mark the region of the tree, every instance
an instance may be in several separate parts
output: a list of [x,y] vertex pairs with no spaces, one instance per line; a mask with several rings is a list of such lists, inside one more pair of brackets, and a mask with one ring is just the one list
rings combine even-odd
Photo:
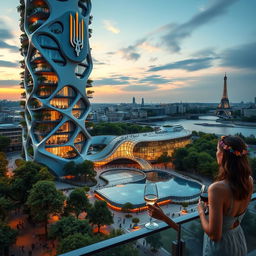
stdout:
[[28,199],[26,203],[29,208],[31,212],[32,217],[37,221],[41,221],[44,222],[45,228],[45,233],[47,237],[47,228],[48,220],[51,214],[57,214],[62,213],[63,209],[63,205],[65,198],[61,191],[56,190],[55,185],[52,181],[38,181],[33,187],[29,193]]
[[18,232],[18,231],[11,228],[7,225],[3,223],[0,223],[0,255],[9,255],[8,250],[11,245],[15,243]]
[[185,211],[188,206],[189,205],[188,202],[184,202],[183,201],[182,206],[184,209]]
[[8,169],[7,171],[8,161],[5,154],[6,153],[0,152],[0,177],[2,176],[6,176]]
[[36,176],[36,179],[39,180],[45,180],[54,181],[55,178],[54,175],[52,175],[49,171],[47,167],[42,167],[44,168],[41,168]]
[[173,156],[173,164],[174,164],[176,169],[181,171],[184,170],[183,162],[184,156],[185,158],[188,154],[188,150],[185,148],[179,148],[175,150]]
[[100,227],[103,225],[109,225],[113,223],[113,218],[111,213],[107,207],[107,203],[104,201],[95,201],[94,206],[90,209],[88,213],[88,217],[90,222],[91,223],[98,226],[98,234],[100,231]]
[[126,203],[122,206],[121,211],[125,213],[129,213],[131,209],[135,208],[134,207],[132,203],[128,202]]
[[60,241],[57,251],[59,255],[60,254],[84,247],[93,243],[96,242],[95,239],[94,239],[88,235],[84,235],[80,233],[76,233],[67,237]]
[[22,159],[16,159],[15,162],[16,166],[19,167],[26,163],[26,161]]
[[188,156],[184,157],[183,161],[183,165],[185,169],[196,171],[197,170],[198,160],[198,153],[192,150],[189,150]]
[[67,204],[66,209],[67,207],[68,212],[72,212],[75,213],[75,214],[78,219],[79,214],[84,211],[87,211],[90,207],[91,206],[85,192],[83,188],[78,188],[74,190],[73,190],[69,196],[68,201],[67,199]]
[[77,233],[81,233],[83,235],[88,234],[90,235],[92,231],[90,226],[88,222],[88,220],[79,220],[72,216],[67,216],[69,217],[63,217],[62,219],[55,223],[50,226],[49,233],[49,238],[53,239],[57,239],[56,238],[60,240],[69,236]]
[[9,146],[10,145],[10,141],[11,141],[9,137],[1,136],[0,134],[0,150],[1,152],[6,151],[6,150]]
[[34,162],[32,162],[28,161],[14,170],[14,175],[11,184],[13,193],[17,200],[22,204],[26,202],[29,192],[29,191],[36,182],[40,180],[48,180],[48,179],[52,180],[52,176],[47,169],[47,168],[40,165]]
[[8,212],[11,210],[13,205],[11,201],[5,197],[0,197],[0,221],[2,220],[3,222],[8,215]]
[[157,233],[150,236],[147,236],[146,239],[147,244],[149,244],[150,245],[152,250],[158,250],[163,245],[161,239],[161,233]]
[[76,173],[76,165],[74,161],[70,161],[66,163],[63,169],[63,170],[66,176],[67,175],[75,175]]
[[132,221],[134,224],[134,226],[137,226],[140,220],[139,218],[133,218]]
[[77,164],[76,168],[76,172],[78,176],[82,176],[84,179],[86,181],[91,178],[96,176],[96,172],[94,170],[94,163],[92,161],[86,160],[85,161],[79,164]]
[[163,152],[162,154],[157,160],[158,163],[163,163],[165,167],[166,169],[167,167],[167,165],[170,161],[171,163],[172,157],[168,155],[168,152]]

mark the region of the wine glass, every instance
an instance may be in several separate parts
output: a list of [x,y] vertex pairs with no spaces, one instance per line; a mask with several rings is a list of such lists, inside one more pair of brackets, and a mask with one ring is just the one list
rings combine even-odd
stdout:
[[[144,190],[144,199],[147,205],[154,205],[158,199],[158,191],[156,183],[148,182],[150,183],[146,183]],[[146,223],[145,226],[146,228],[151,229],[156,229],[158,226],[158,224],[152,221],[152,217],[150,217],[150,222]]]

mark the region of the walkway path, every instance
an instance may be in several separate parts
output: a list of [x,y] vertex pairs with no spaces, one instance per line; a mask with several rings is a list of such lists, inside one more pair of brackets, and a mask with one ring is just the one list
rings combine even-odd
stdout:
[[16,242],[10,249],[9,255],[18,256],[28,255],[33,256],[52,256],[56,255],[55,244],[51,241],[45,241],[44,234],[44,227],[38,224],[34,225],[30,224],[27,220],[27,216],[19,211],[17,213],[13,212],[10,218],[9,224],[13,229],[17,229],[19,232]]

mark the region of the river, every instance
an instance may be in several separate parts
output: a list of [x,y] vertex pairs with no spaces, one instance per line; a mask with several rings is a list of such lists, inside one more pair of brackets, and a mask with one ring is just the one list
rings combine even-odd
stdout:
[[[244,136],[248,136],[252,135],[256,136],[256,127],[242,126],[232,124],[233,127],[229,127],[221,126],[220,127],[221,123],[215,121],[219,118],[213,116],[200,116],[198,120],[190,120],[184,119],[176,120],[172,120],[152,123],[152,124],[157,125],[167,125],[180,124],[186,129],[191,131],[196,130],[194,131],[199,131],[207,133],[214,133],[220,135],[233,135],[238,133],[242,133]],[[209,126],[195,125],[201,123],[206,123],[212,125],[218,125],[218,126],[218,127],[213,126]]]

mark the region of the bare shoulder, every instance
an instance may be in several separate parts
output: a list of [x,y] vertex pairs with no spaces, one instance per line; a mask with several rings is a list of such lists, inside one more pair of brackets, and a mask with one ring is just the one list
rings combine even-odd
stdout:
[[220,194],[222,194],[226,192],[227,190],[228,192],[228,190],[227,186],[222,182],[224,181],[218,181],[213,183],[209,186],[208,191],[209,193]]
[[254,181],[252,176],[249,176],[252,186],[251,187],[251,193],[253,193]]

